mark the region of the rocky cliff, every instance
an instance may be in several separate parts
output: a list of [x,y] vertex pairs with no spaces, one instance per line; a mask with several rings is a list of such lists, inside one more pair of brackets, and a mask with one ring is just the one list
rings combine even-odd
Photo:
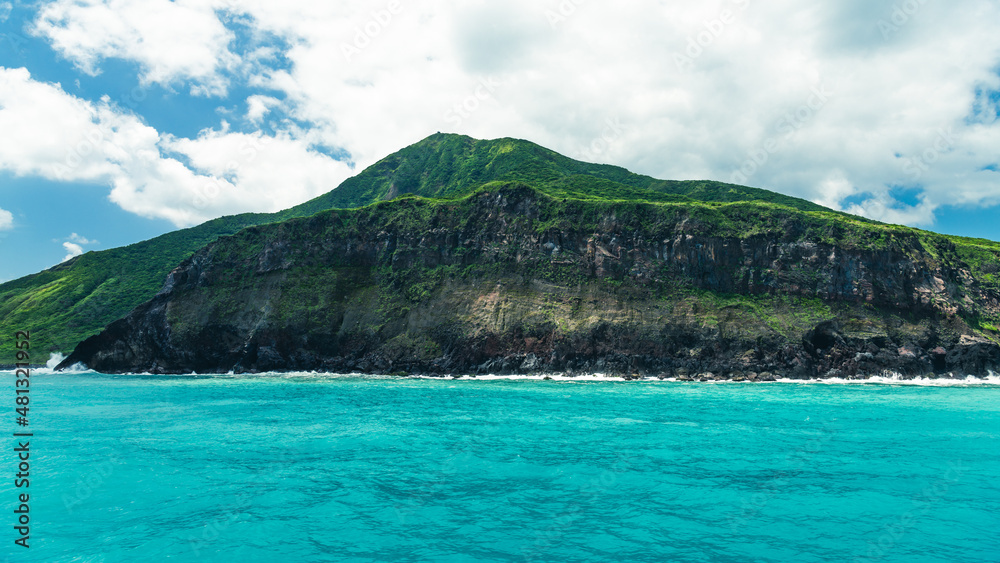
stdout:
[[167,373],[298,370],[444,374],[582,372],[690,378],[861,377],[891,371],[908,375],[981,374],[1000,369],[1000,348],[993,320],[1000,317],[1000,293],[989,271],[997,272],[998,251],[911,229],[854,221],[837,214],[799,210],[768,203],[649,203],[556,199],[523,184],[492,184],[461,200],[432,200],[410,197],[355,210],[329,211],[307,218],[250,228],[209,245],[172,271],[159,294],[78,347],[62,366],[81,362],[98,371]]
[[[164,277],[181,261],[220,236],[232,234],[245,227],[309,216],[325,210],[358,208],[409,194],[432,198],[461,198],[489,182],[520,181],[560,198],[637,200],[656,202],[756,201],[773,203],[807,211],[824,210],[815,203],[756,188],[709,181],[670,181],[634,174],[622,168],[573,160],[529,141],[507,138],[483,141],[460,135],[438,133],[388,156],[319,197],[289,209],[273,214],[246,214],[216,219],[193,228],[176,231],[130,246],[89,253],[34,275],[0,284],[0,335],[31,327],[33,349],[40,352],[65,352],[155,295],[162,286]],[[0,358],[14,358],[16,352],[11,339],[0,339]]]

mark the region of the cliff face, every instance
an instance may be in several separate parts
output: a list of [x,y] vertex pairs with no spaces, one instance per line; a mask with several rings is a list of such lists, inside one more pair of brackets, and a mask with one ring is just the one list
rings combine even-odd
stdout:
[[[527,141],[512,139],[478,140],[458,135],[436,134],[384,158],[325,194],[285,211],[269,214],[246,214],[216,219],[192,228],[173,232],[131,246],[89,253],[34,275],[0,284],[0,335],[31,327],[35,349],[42,352],[64,352],[154,296],[162,286],[164,277],[182,260],[219,237],[232,234],[245,227],[309,216],[328,209],[358,208],[406,194],[438,198],[464,197],[488,182],[519,180],[560,197],[589,198],[599,197],[651,201],[766,201],[804,210],[822,210],[817,204],[764,190],[709,181],[665,181],[631,173],[621,168],[576,161]],[[14,358],[13,340],[0,338],[0,358]]]
[[728,378],[863,376],[890,370],[910,375],[950,372],[981,375],[1000,368],[996,334],[974,320],[1000,316],[1000,297],[994,287],[976,279],[951,240],[899,228],[846,225],[840,220],[779,207],[750,204],[678,205],[555,200],[526,186],[495,186],[458,201],[399,200],[359,210],[326,212],[310,218],[252,228],[207,246],[172,272],[160,294],[82,344],[63,364],[81,362],[98,371],[167,373],[292,370],[357,371],[391,373],[493,373],[582,372]]

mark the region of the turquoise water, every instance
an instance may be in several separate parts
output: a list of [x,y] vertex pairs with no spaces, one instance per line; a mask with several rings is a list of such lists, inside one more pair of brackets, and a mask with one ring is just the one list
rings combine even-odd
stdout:
[[31,549],[13,547],[13,446],[5,447],[0,470],[2,556],[9,561],[413,561],[974,562],[1000,562],[1000,386],[951,387],[801,384],[696,384],[653,382],[388,379],[332,376],[212,377],[107,376],[91,373],[32,376]]

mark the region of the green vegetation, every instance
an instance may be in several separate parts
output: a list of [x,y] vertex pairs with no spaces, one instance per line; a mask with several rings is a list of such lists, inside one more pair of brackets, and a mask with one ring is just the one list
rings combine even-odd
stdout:
[[[540,215],[529,220],[538,234],[612,220],[624,228],[650,233],[683,217],[687,230],[722,237],[768,236],[777,239],[834,243],[843,247],[876,250],[890,249],[968,270],[969,276],[990,289],[1000,291],[1000,243],[946,236],[893,225],[885,225],[827,209],[807,201],[759,189],[707,181],[666,181],[635,174],[619,167],[578,162],[529,142],[511,139],[480,141],[465,136],[437,134],[380,161],[327,194],[281,213],[229,216],[126,247],[87,254],[43,272],[0,285],[0,335],[30,329],[37,358],[47,351],[69,351],[80,341],[150,298],[161,288],[169,271],[204,245],[252,226],[283,222],[279,228],[246,230],[240,240],[255,242],[241,249],[241,259],[253,259],[269,238],[286,229],[313,229],[310,216],[335,209],[332,222],[322,222],[326,237],[341,236],[360,222],[375,221],[412,233],[427,229],[442,209],[466,205],[470,194],[512,185],[528,186],[538,192]],[[427,298],[446,278],[503,276],[486,264],[413,274],[404,269],[379,273],[393,287],[405,288],[398,301],[375,306],[403,306]],[[315,314],[361,281],[316,272],[313,286],[286,288],[308,306],[288,315]],[[536,277],[560,284],[583,283],[579,272],[549,264],[538,264]],[[0,343],[0,364],[13,355],[7,338]],[[976,325],[987,329],[1000,323],[1000,319],[984,318]]]
[[811,298],[789,295],[755,295],[721,294],[699,289],[692,289],[684,291],[674,292],[669,299],[678,302],[681,306],[685,306],[708,326],[716,326],[723,322],[734,327],[745,327],[757,324],[762,324],[775,333],[786,339],[793,340],[807,330],[824,321],[834,319],[836,315],[831,305],[817,298]]
[[[408,196],[352,210],[342,210],[247,229],[208,248],[200,256],[207,282],[175,290],[168,315],[174,350],[196,349],[205,339],[205,330],[243,335],[260,329],[288,347],[308,348],[303,339],[347,350],[360,350],[395,361],[431,361],[455,350],[449,343],[483,337],[484,346],[511,341],[528,349],[544,339],[597,343],[637,335],[657,351],[661,346],[696,357],[713,355],[717,341],[735,346],[749,364],[762,354],[795,345],[818,324],[835,319],[844,339],[901,342],[956,341],[960,335],[978,333],[995,340],[997,321],[979,299],[959,314],[895,305],[891,298],[829,301],[824,298],[831,271],[786,254],[773,265],[745,265],[740,253],[701,272],[684,271],[679,261],[654,259],[646,242],[692,235],[697,238],[684,252],[735,239],[759,251],[777,243],[796,250],[827,241],[865,267],[893,269],[899,260],[918,270],[966,250],[949,238],[921,231],[857,221],[843,221],[828,212],[804,211],[776,204],[757,202],[640,202],[594,198],[562,198],[524,184],[493,182],[462,198],[431,199]],[[554,237],[570,237],[578,245],[592,236],[605,254],[570,252],[556,258],[541,243]],[[772,280],[769,285],[747,293],[731,280],[742,280],[750,267]],[[261,258],[280,247],[282,268],[259,274]],[[628,239],[632,253],[596,263],[595,256],[613,256],[612,238]],[[940,292],[947,306],[960,304],[962,297]],[[966,266],[948,261],[945,270]]]
[[[0,285],[0,334],[12,334],[17,330],[30,330],[36,358],[42,359],[42,352],[62,350],[69,352],[76,343],[100,330],[104,325],[126,314],[138,304],[152,297],[163,285],[168,272],[197,249],[223,235],[234,233],[247,226],[259,223],[268,216],[249,214],[214,220],[197,227],[173,232],[151,240],[119,248],[98,252],[90,252],[42,272]],[[10,339],[0,339],[0,364],[11,356]]]
[[[927,265],[947,259],[949,266],[972,267],[973,276],[997,266],[997,259],[978,255],[990,248],[969,247],[952,238],[920,230],[844,218],[826,211],[805,211],[767,202],[640,202],[589,197],[578,199],[558,197],[525,184],[493,182],[460,199],[430,199],[408,196],[354,210],[344,210],[245,230],[211,250],[214,264],[227,264],[220,278],[259,288],[264,286],[244,264],[255,264],[266,244],[278,241],[369,241],[373,230],[415,235],[409,244],[399,240],[396,255],[450,252],[457,257],[473,251],[423,234],[433,230],[489,238],[492,228],[479,199],[506,198],[512,206],[504,219],[510,232],[523,232],[540,241],[553,232],[609,232],[606,227],[650,241],[683,225],[684,233],[707,237],[807,244],[828,243],[848,252],[865,251],[886,253]],[[626,303],[660,303],[673,317],[708,327],[792,339],[823,321],[837,318],[846,322],[845,332],[862,335],[887,334],[888,320],[899,312],[868,311],[863,304],[833,304],[814,296],[721,294],[699,289],[672,273],[670,263],[659,263],[652,274],[671,283],[643,284],[625,269],[611,270],[598,281],[575,260],[554,260],[534,247],[526,252],[521,247],[500,241],[474,251],[479,255],[468,265],[451,264],[427,267],[422,260],[373,266],[368,277],[357,273],[346,286],[341,279],[350,264],[335,253],[325,258],[323,268],[291,266],[279,296],[264,301],[277,307],[268,317],[280,325],[283,321],[317,316],[310,329],[318,332],[346,324],[336,314],[346,296],[365,303],[350,326],[367,334],[380,333],[394,320],[437,299],[449,287],[491,287],[502,284],[509,295],[518,285],[527,289],[517,298],[526,303],[538,302],[537,288],[528,289],[525,283],[539,282],[577,294],[589,286]],[[573,308],[542,301],[534,313],[521,315],[568,330],[577,320]],[[781,267],[784,282],[808,288],[820,286],[820,274],[811,264],[790,262]],[[211,290],[220,302],[232,301],[235,308],[247,300],[238,285],[223,283]],[[992,331],[1000,320],[984,312],[970,313],[967,326],[982,332]],[[981,256],[977,266],[967,266],[958,256]],[[975,280],[993,292],[1000,291],[994,283]],[[728,273],[732,279],[741,279],[745,272],[738,269]],[[324,292],[337,295],[332,299],[322,298]],[[221,307],[220,320],[229,309]]]
[[315,212],[336,208],[356,208],[409,193],[429,198],[450,198],[461,197],[489,182],[520,182],[534,186],[557,198],[598,199],[665,202],[704,201],[730,202],[759,201],[778,204],[806,211],[831,211],[811,202],[765,190],[711,181],[667,181],[632,173],[621,167],[579,162],[529,142],[514,139],[478,140],[465,136],[439,133],[389,156],[357,176],[346,181],[337,189],[301,206],[301,210]]

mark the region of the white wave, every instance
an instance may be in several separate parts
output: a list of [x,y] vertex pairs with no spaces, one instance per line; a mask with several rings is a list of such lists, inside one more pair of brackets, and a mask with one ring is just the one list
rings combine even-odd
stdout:
[[863,379],[852,379],[836,378],[801,380],[783,379],[778,381],[782,383],[839,385],[882,385],[936,387],[1000,386],[1000,375],[991,371],[988,376],[984,377],[967,376],[963,377],[959,376],[930,378],[926,377],[907,377],[897,373],[891,372]]
[[65,359],[65,356],[59,352],[55,352],[50,355],[50,359],[46,362],[46,367],[50,372],[55,369],[55,367]]
[[[421,375],[411,376],[411,377],[420,379],[437,380],[445,379],[452,380],[473,381],[482,380],[486,381],[505,380],[540,380],[563,381],[625,381],[624,377],[607,375],[602,373],[571,375],[552,373],[548,374],[528,374],[506,375],[491,374],[477,375],[464,375],[459,377],[449,376]],[[645,379],[653,381],[659,381],[654,377]]]
[[[46,362],[45,367],[31,367],[29,372],[33,375],[50,375],[55,373],[55,367],[65,359],[64,355],[58,352],[50,353],[50,357]],[[77,364],[65,370],[69,372],[83,372],[90,371],[81,364]],[[5,370],[0,373],[14,375],[15,370]]]
[[[164,375],[145,373],[120,374],[124,377],[135,377],[173,379],[248,380],[276,379],[293,380],[389,380],[393,381],[414,380],[455,381],[469,382],[482,381],[540,381],[565,382],[622,382],[629,381],[624,377],[599,373],[567,375],[559,373],[507,375],[496,374],[449,376],[423,374],[410,376],[378,375],[358,373],[338,373],[307,371],[283,372],[205,374],[192,373]],[[939,387],[1000,386],[1000,374],[991,371],[987,377],[963,376],[944,376],[935,378],[919,377],[908,377],[892,371],[865,378],[849,379],[843,378],[779,379],[771,384],[826,385],[882,385]],[[701,381],[679,381],[675,378],[661,379],[651,376],[632,381],[652,383],[667,383],[731,385],[758,385],[764,382],[719,380]],[[74,365],[61,372],[54,372],[53,368],[65,358],[62,354],[53,353],[44,368],[34,368],[33,373],[43,374],[64,373],[96,373],[81,364]]]
[[65,368],[60,372],[56,372],[55,369],[65,358],[63,354],[59,352],[50,353],[50,358],[46,363],[46,367],[42,368],[37,368],[33,370],[33,374],[38,374],[49,375],[57,373],[72,373],[76,374],[90,372],[92,371],[81,363],[77,363]]
[[[1000,374],[991,371],[987,377],[965,376],[945,376],[936,378],[920,377],[909,377],[891,371],[877,376],[856,379],[836,378],[794,379],[782,378],[770,383],[789,384],[861,385],[905,385],[933,387],[1000,386]],[[489,374],[485,375],[467,375],[459,377],[425,375],[411,376],[415,379],[473,381],[516,380],[549,380],[557,382],[623,382],[628,380],[623,377],[598,373],[567,376],[558,374],[508,375]],[[664,383],[753,385],[768,383],[762,382],[721,380],[697,381],[680,381],[675,378],[660,379],[652,376],[633,381]],[[396,378],[389,375],[390,380]]]

